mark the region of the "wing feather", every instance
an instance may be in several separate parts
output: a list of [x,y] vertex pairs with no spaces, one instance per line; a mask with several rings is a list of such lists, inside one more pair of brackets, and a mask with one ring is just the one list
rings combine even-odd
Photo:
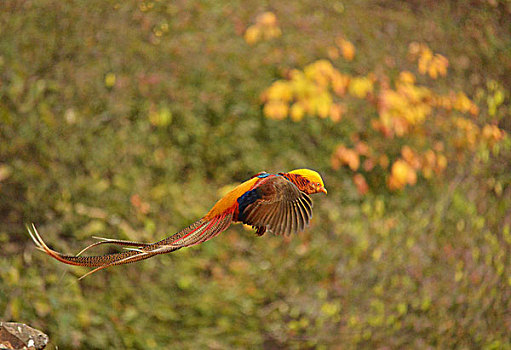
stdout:
[[281,231],[280,233],[285,235],[287,233],[288,227],[288,208],[287,203],[284,202],[283,205],[283,211],[282,226]]
[[266,228],[273,227],[277,221],[277,217],[279,213],[279,212],[275,207],[270,213],[267,218],[267,223],[265,226]]
[[296,206],[296,202],[292,202],[291,204],[292,210],[292,217],[293,221],[292,226],[293,224],[293,229],[292,233],[294,233],[298,232],[298,215]]
[[283,234],[287,235],[298,232],[304,229],[309,222],[312,215],[312,203],[310,198],[306,193],[302,192],[292,183],[283,177],[279,176],[273,176],[263,180],[255,187],[258,198],[252,203],[248,204],[238,216],[239,221],[257,227],[265,227],[270,231],[278,235]]
[[275,233],[281,235],[284,229],[284,225],[283,224],[285,220],[285,203],[283,202],[282,201],[278,207],[279,213],[278,220],[276,224],[277,231]]
[[289,223],[289,227],[288,234],[295,233],[296,233],[296,214],[294,206],[294,202],[288,202]]
[[294,226],[294,230],[293,232],[295,233],[299,231],[299,217],[300,215],[299,210],[297,207],[297,202],[292,202],[293,210],[293,216],[294,220],[293,224]]
[[297,232],[302,231],[304,227],[303,222],[303,215],[300,208],[300,205],[299,200],[296,204],[295,208],[297,219]]
[[258,208],[258,209],[254,211],[253,220],[257,222],[260,222],[264,220],[265,219],[263,218],[268,216],[268,208],[262,207],[259,203]]
[[310,218],[312,215],[312,213],[308,210],[307,203],[305,200],[301,199],[299,202],[299,206],[302,212],[302,215],[304,220],[304,224],[305,226],[308,225]]
[[281,232],[282,220],[284,212],[283,207],[283,203],[279,203],[275,208],[275,213],[274,217],[273,222],[268,222],[268,226],[270,227],[270,231],[273,233],[278,235]]
[[287,227],[287,206],[285,202],[283,202],[281,206],[282,208],[282,215],[280,225],[280,229],[279,234],[285,234]]
[[312,213],[313,203],[310,197],[308,198],[304,198],[304,202],[305,202],[309,212],[312,218]]
[[307,223],[306,222],[306,211],[304,207],[303,209],[303,205],[301,201],[299,201],[297,205],[299,224],[299,229],[300,231],[303,230]]
[[312,203],[310,199],[305,197],[303,198],[301,198],[300,201],[302,203],[302,207],[306,210],[307,216],[310,219],[312,216]]

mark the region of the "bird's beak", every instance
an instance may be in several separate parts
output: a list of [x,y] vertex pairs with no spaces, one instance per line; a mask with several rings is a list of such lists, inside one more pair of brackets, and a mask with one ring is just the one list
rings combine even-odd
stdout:
[[319,192],[323,192],[323,193],[327,194],[327,191],[325,187],[321,187],[319,190]]

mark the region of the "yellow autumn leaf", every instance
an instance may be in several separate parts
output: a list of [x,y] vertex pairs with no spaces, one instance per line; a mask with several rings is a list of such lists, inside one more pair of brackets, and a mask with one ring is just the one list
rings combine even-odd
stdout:
[[406,71],[402,71],[399,76],[399,80],[401,83],[410,84],[414,84],[415,82],[415,77],[412,72]]
[[263,13],[257,17],[256,22],[259,24],[266,26],[272,26],[276,25],[277,19],[277,18],[274,13],[270,12],[265,12]]
[[445,169],[447,165],[447,159],[444,154],[439,154],[437,158],[437,169],[441,171]]
[[339,38],[338,40],[337,38],[337,44],[341,50],[342,55],[347,61],[351,61],[353,60],[355,55],[355,50],[356,52],[354,45],[349,41],[343,38]]
[[267,40],[279,37],[282,33],[280,28],[278,27],[263,27],[263,31],[262,29],[264,39]]
[[446,76],[447,73],[448,61],[446,57],[442,55],[438,54],[436,54],[435,57],[435,64],[437,68],[439,75],[444,76]]
[[436,161],[436,157],[435,152],[430,149],[426,151],[424,155],[424,162],[426,166],[432,167],[435,165]]
[[415,171],[412,168],[406,161],[400,159],[393,163],[391,170],[391,175],[390,182],[394,188],[398,189],[403,187],[407,184],[411,184],[411,185],[415,184],[417,179]]
[[315,101],[316,111],[319,117],[321,118],[325,118],[329,116],[331,105],[332,107],[332,99],[330,94],[326,92],[324,92],[316,97]]
[[339,145],[336,151],[336,154],[340,161],[343,165],[345,164],[349,166],[351,170],[355,171],[359,168],[360,164],[360,159],[358,153],[351,149],[349,149],[341,145],[340,147]]
[[305,67],[304,70],[305,77],[310,80],[315,82],[318,86],[322,87],[326,87],[328,85],[335,70],[330,62],[326,60],[319,60]]
[[349,84],[348,90],[350,94],[361,99],[366,97],[367,95],[373,91],[373,83],[369,78],[365,77],[354,77],[356,78],[352,78]]
[[277,101],[271,101],[266,104],[265,105],[263,109],[264,114],[269,118],[274,119],[278,119],[278,120],[286,118],[288,111],[288,105],[285,103]]
[[340,97],[344,96],[347,88],[349,84],[350,80],[349,76],[343,74],[337,71],[334,71],[331,77],[331,80],[332,88],[336,95]]
[[162,107],[158,110],[154,110],[150,111],[149,116],[149,120],[151,124],[155,126],[164,127],[168,125],[172,122],[172,114],[170,110],[166,107]]
[[334,60],[338,58],[339,58],[339,52],[337,48],[333,46],[329,46],[328,48],[327,46],[327,54],[330,59]]
[[268,88],[265,94],[265,97],[269,100],[278,100],[286,102],[290,101],[292,98],[292,90],[290,84],[284,81],[276,81]]
[[345,107],[341,105],[337,104],[332,104],[330,108],[330,114],[329,112],[330,119],[334,122],[338,122],[340,121],[345,110]]
[[291,106],[290,113],[291,119],[296,122],[296,121],[300,121],[303,117],[305,113],[305,110],[303,106],[299,103],[295,103]]
[[433,58],[433,52],[428,48],[424,46],[425,47],[422,47],[420,52],[419,55],[418,65],[418,69],[421,74],[426,74],[430,65],[431,61]]
[[429,65],[428,71],[428,75],[433,79],[436,79],[438,76],[438,71],[436,66],[434,65]]
[[258,42],[260,37],[260,29],[256,26],[250,26],[246,31],[244,35],[244,38],[247,43],[247,44],[252,45]]
[[458,92],[454,100],[453,105],[454,109],[458,110],[462,112],[466,112],[470,110],[473,104],[473,102],[462,92]]
[[107,73],[104,80],[105,84],[105,85],[107,88],[111,88],[115,85],[116,81],[116,75],[113,73]]
[[410,164],[412,164],[414,161],[416,157],[414,152],[408,145],[404,145],[401,150],[401,154],[404,160],[408,162]]

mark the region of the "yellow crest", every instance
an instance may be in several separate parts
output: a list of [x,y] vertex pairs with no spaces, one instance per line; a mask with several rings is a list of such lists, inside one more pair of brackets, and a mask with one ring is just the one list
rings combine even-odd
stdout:
[[324,187],[324,183],[319,173],[313,170],[307,169],[298,169],[288,172],[291,174],[295,174],[300,175],[304,177],[310,181],[316,183],[320,183],[322,187],[323,185]]

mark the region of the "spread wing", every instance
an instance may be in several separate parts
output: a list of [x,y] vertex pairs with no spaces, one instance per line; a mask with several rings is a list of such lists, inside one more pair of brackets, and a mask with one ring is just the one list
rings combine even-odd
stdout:
[[312,200],[306,193],[302,192],[291,182],[280,176],[276,176],[267,178],[244,196],[246,198],[240,198],[240,212],[238,216],[238,220],[244,223],[258,228],[262,228],[263,233],[265,229],[279,235],[283,234],[287,235],[301,231],[307,226],[312,216]]

